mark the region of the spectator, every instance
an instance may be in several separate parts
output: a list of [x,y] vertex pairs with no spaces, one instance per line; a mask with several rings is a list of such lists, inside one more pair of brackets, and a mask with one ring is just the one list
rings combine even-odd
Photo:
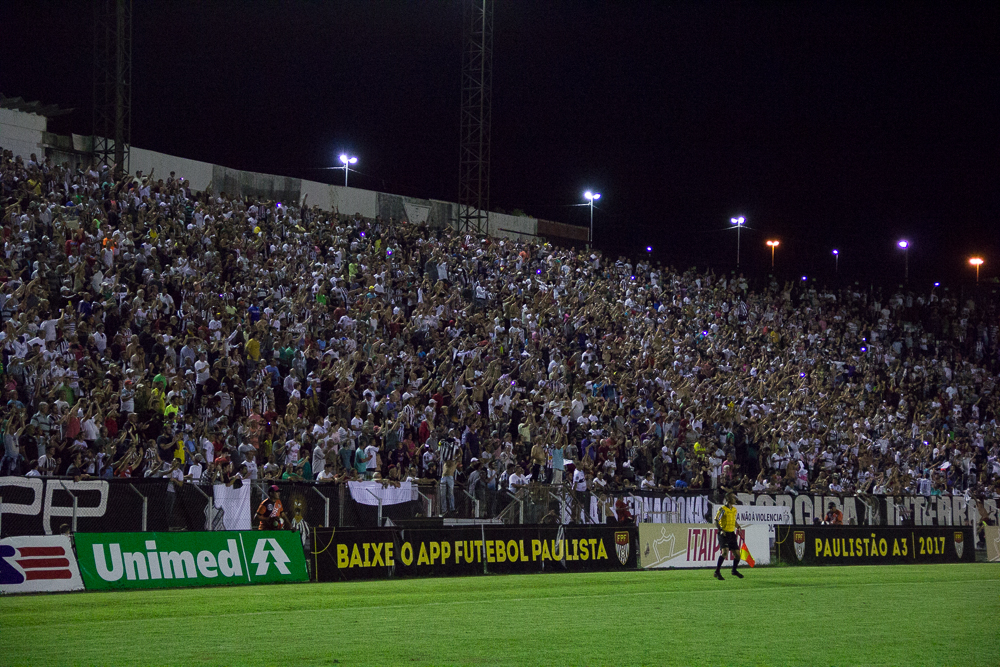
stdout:
[[809,282],[751,284],[743,275],[669,268],[518,240],[485,239],[396,220],[363,218],[213,192],[194,192],[180,179],[101,176],[109,172],[18,161],[7,151],[0,163],[4,252],[0,262],[0,351],[3,355],[4,471],[33,458],[40,474],[66,473],[78,451],[83,468],[127,478],[160,469],[156,448],[167,461],[179,452],[189,475],[201,465],[204,482],[241,473],[219,471],[232,460],[258,466],[266,480],[312,472],[356,471],[389,479],[390,466],[441,479],[443,510],[454,510],[453,486],[459,467],[448,443],[455,443],[475,488],[483,485],[491,515],[526,468],[537,483],[550,468],[553,484],[572,466],[571,488],[586,508],[589,478],[617,491],[638,480],[644,488],[813,489],[825,495],[922,493],[998,497],[999,304],[992,294],[956,295],[942,289],[825,288]]
[[836,504],[831,501],[828,505],[828,511],[825,516],[824,521],[824,525],[831,525],[838,526],[843,525],[843,513],[838,509]]
[[456,470],[461,462],[462,454],[460,446],[454,441],[450,441],[440,448],[441,464],[441,483],[442,493],[441,502],[442,516],[456,511],[454,491]]

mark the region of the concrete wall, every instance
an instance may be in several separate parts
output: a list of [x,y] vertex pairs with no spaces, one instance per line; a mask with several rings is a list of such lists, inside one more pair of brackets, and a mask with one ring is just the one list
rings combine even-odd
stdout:
[[378,192],[378,199],[379,215],[384,219],[404,220],[413,224],[426,224],[433,228],[445,227],[453,223],[456,218],[457,206],[450,203],[435,200],[415,198]]
[[212,188],[214,192],[224,192],[230,196],[241,197],[253,197],[293,204],[297,204],[301,198],[301,179],[263,174],[232,169],[213,164],[212,169]]
[[310,186],[322,187],[327,189],[329,201],[327,206],[319,205],[325,210],[329,210],[348,215],[359,213],[364,217],[373,218],[379,214],[378,192],[336,185],[329,185],[317,183],[310,183]]
[[196,190],[205,190],[213,181],[213,165],[194,160],[172,156],[149,150],[135,147],[130,148],[130,169],[133,174],[141,170],[144,175],[151,173],[155,167],[154,178],[166,179],[171,171],[176,172],[177,177],[182,177],[191,182],[191,187]]
[[[279,176],[246,172],[133,147],[131,151],[131,172],[142,170],[146,175],[155,167],[155,177],[165,177],[172,171],[190,181],[193,189],[202,190],[211,187],[214,192],[224,191],[230,195],[259,197],[291,203],[301,204],[303,200],[310,206],[347,215],[360,214],[365,217],[404,220],[416,224],[424,223],[431,227],[442,227],[455,224],[458,218],[458,205],[452,202],[416,198]],[[488,232],[492,235],[529,240],[536,239],[538,221],[533,218],[491,213]]]
[[13,152],[15,156],[20,156],[26,160],[33,153],[40,157],[44,152],[42,147],[43,135],[47,127],[47,120],[44,116],[10,109],[0,109],[0,146]]
[[553,237],[570,241],[586,243],[589,235],[589,228],[575,225],[572,225],[539,219],[537,222],[537,231],[538,235],[548,238]]
[[[459,208],[456,203],[410,197],[253,172],[248,172],[165,154],[132,146],[130,153],[130,171],[134,174],[139,170],[145,175],[152,172],[156,178],[166,178],[171,171],[190,182],[192,189],[221,192],[240,197],[257,197],[300,205],[304,198],[308,205],[347,215],[359,214],[370,219],[378,216],[436,227],[457,225]],[[32,153],[45,153],[60,163],[66,158],[73,162],[82,157],[68,152],[82,150],[85,137],[51,137],[43,150],[46,117],[0,108],[0,145],[26,158]],[[543,221],[541,226],[536,218],[490,213],[487,232],[492,236],[514,238],[532,241],[545,237],[565,235],[575,240],[581,240],[579,228]]]
[[520,239],[528,241],[536,240],[538,223],[537,219],[530,217],[496,213],[490,213],[488,220],[488,231],[491,236],[500,236]]

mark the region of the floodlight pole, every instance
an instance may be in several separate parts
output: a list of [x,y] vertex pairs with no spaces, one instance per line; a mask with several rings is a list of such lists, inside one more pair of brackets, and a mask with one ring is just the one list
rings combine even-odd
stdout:
[[350,164],[354,164],[358,161],[357,157],[349,157],[345,154],[341,154],[339,158],[343,165],[343,168],[345,172],[345,187],[349,186],[348,185],[348,176],[349,168]]
[[601,195],[600,193],[596,193],[589,190],[584,193],[584,198],[588,200],[590,211],[589,245],[593,246],[593,218],[594,204],[595,200],[600,199]]
[[737,269],[739,269],[740,263],[740,235],[741,229],[745,221],[745,216],[740,216],[736,218],[731,218],[731,223],[736,225],[738,238],[737,249]]

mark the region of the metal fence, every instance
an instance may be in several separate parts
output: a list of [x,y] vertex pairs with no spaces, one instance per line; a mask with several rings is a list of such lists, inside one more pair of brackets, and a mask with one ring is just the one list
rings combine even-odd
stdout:
[[[704,523],[712,521],[713,503],[721,502],[721,497],[707,492],[634,491],[611,493],[575,492],[567,485],[528,485],[515,491],[481,488],[472,493],[461,483],[454,486],[454,512],[446,502],[447,489],[438,482],[413,485],[411,496],[384,501],[380,495],[369,491],[359,502],[344,484],[277,481],[286,514],[313,527],[374,527],[416,519],[446,517],[459,522],[500,523],[511,525],[552,523],[563,524],[601,524],[619,521],[624,510],[638,523]],[[0,537],[65,532],[120,532],[186,530],[220,530],[232,525],[234,511],[249,522],[273,481],[249,482],[237,510],[229,507],[231,486],[186,484],[171,490],[166,479],[83,479],[0,476]],[[832,502],[847,525],[895,526],[916,525],[978,526],[983,523],[997,525],[997,499],[975,499],[958,496],[917,496],[738,494],[739,504],[762,507],[781,505],[789,507],[792,523],[804,526],[822,519]]]

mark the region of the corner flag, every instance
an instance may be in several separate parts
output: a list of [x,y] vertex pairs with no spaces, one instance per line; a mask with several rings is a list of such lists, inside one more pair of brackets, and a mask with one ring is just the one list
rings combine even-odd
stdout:
[[740,559],[746,561],[751,568],[755,567],[755,561],[749,551],[744,540],[741,544],[740,549]]

